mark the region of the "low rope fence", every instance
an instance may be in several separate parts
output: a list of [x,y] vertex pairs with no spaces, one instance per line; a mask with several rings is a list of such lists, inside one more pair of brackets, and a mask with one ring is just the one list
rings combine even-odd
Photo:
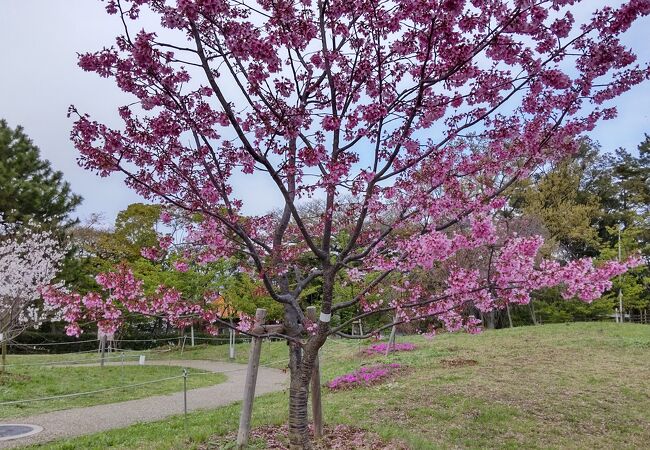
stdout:
[[186,375],[179,375],[159,379],[136,383],[127,385],[123,385],[89,391],[73,393],[44,397],[10,401],[0,402],[0,406],[14,405],[27,403],[61,399],[65,398],[69,398],[95,394],[100,393],[132,388],[147,385],[153,384],[175,379],[184,378]]
[[38,347],[56,346],[65,345],[75,345],[92,342],[97,342],[97,339],[90,339],[86,340],[74,341],[56,342],[52,342],[32,343],[15,343],[11,345],[14,345],[26,347],[33,347],[31,346]]
[[[222,370],[215,372],[189,372],[183,367],[181,375],[167,377],[131,384],[80,392],[33,398],[0,402],[0,406],[6,406],[38,402],[68,398],[72,398],[82,396],[133,388],[148,385],[160,383],[176,379],[186,378],[197,376],[213,376],[217,374],[240,372],[248,370],[243,366],[235,369]],[[290,358],[285,358],[258,365],[260,367],[277,369],[277,365],[284,362],[288,362]],[[323,358],[320,361],[330,360],[334,358],[333,357]]]
[[119,359],[123,360],[127,358],[138,358],[142,355],[129,355],[123,354],[121,355],[109,356],[94,358],[85,358],[59,361],[59,360],[50,361],[46,361],[31,363],[19,363],[7,364],[3,366],[7,368],[14,367],[21,367],[44,366],[58,366],[63,365],[63,366],[98,363],[104,360],[110,360]]
[[[238,343],[246,343],[251,341],[250,336],[244,335],[236,335],[233,340],[228,336],[193,336],[186,334],[173,336],[144,338],[123,338],[115,339],[110,342],[126,350],[149,350],[160,346],[169,345],[187,345],[195,342],[199,344],[214,345],[223,345],[231,342]],[[17,354],[38,352],[55,354],[68,353],[65,348],[69,346],[76,346],[77,350],[71,353],[91,352],[96,350],[100,342],[99,338],[74,341],[22,342],[20,336],[17,340],[11,341],[8,345],[12,352]]]
[[[199,376],[213,376],[217,374],[222,374],[239,372],[243,372],[247,370],[247,366],[243,365],[233,369],[221,370],[213,372],[189,372],[187,368],[182,368],[181,374],[141,382],[71,393],[5,401],[0,402],[0,407],[14,406],[23,405],[74,398],[136,388],[144,386],[160,384],[169,381],[183,379],[182,387],[177,392],[183,392],[183,411],[187,419],[188,405],[188,400],[187,395],[188,387],[187,382],[190,377]],[[53,365],[69,365],[71,363],[81,362],[86,363],[99,360],[97,359],[81,359],[77,360],[58,361],[54,364],[51,362],[27,363],[7,365],[4,367],[36,366]],[[277,369],[278,365],[289,361],[289,358],[283,358],[258,365],[260,367]],[[108,360],[121,359],[123,363],[125,358],[129,357],[125,355],[110,357],[105,357],[104,360]],[[164,394],[160,391],[147,396],[147,397]],[[130,355],[130,357],[141,357],[143,355]]]
[[[220,370],[216,373],[225,373],[246,372],[242,401],[242,410],[239,427],[238,440],[238,446],[241,440],[247,441],[250,430],[250,418],[258,368],[265,368],[280,369],[289,362],[289,358],[274,359],[260,364],[260,353],[266,340],[269,344],[269,356],[275,356],[271,346],[272,341],[285,341],[280,338],[267,338],[255,337],[247,339],[240,339],[239,342],[251,342],[248,365]],[[120,390],[126,390],[148,385],[157,385],[170,381],[182,379],[182,408],[185,418],[185,424],[187,428],[188,400],[188,379],[190,374],[187,368],[183,368],[181,374],[136,383],[42,397],[11,400],[0,402],[0,406],[10,406],[23,405],[98,394]],[[312,377],[312,387],[311,400],[314,417],[314,431],[322,434],[321,387],[321,375],[318,360],[322,363],[340,358],[340,353],[337,349],[353,350],[356,345],[350,345],[336,339],[332,339],[333,347],[323,348],[316,363]],[[103,353],[101,358],[94,358],[72,359],[65,361],[56,361],[16,364],[11,366],[32,366],[76,364],[121,359],[124,367],[124,360],[129,357],[140,357],[140,364],[144,364],[144,355],[127,355],[123,352],[116,356],[107,356]],[[227,339],[215,337],[207,338],[192,336],[192,341],[200,340],[217,342],[228,340],[230,349],[229,360],[233,360],[235,343],[232,335]],[[187,342],[187,335],[173,340],[179,339],[180,354],[181,358]],[[157,341],[157,338],[148,340],[130,340],[112,341],[116,346],[118,342],[122,345],[129,342]],[[191,376],[214,376],[216,372],[193,372]],[[176,352],[169,352],[170,358],[168,362],[173,366],[183,365],[182,360],[175,363],[171,360],[171,355]],[[159,392],[152,393],[148,396],[161,394],[163,389],[159,388]],[[199,350],[197,354],[203,356],[203,351]],[[84,354],[90,352],[78,352]],[[165,360],[153,360],[160,362]]]

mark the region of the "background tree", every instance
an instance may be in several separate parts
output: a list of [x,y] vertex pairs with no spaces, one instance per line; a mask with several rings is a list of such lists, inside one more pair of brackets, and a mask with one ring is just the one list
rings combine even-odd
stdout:
[[520,214],[539,220],[547,230],[548,238],[546,243],[548,252],[557,251],[559,256],[566,260],[597,255],[600,244],[598,232],[593,225],[600,213],[600,202],[598,196],[586,189],[584,185],[588,183],[586,170],[598,160],[598,150],[582,143],[579,153],[572,157],[552,165],[539,172],[528,180],[518,183],[511,196],[510,204],[513,210],[511,213]]
[[612,154],[603,155],[600,161],[592,169],[587,185],[587,190],[597,197],[601,205],[599,214],[594,223],[602,243],[600,251],[603,258],[613,258],[618,256],[619,228],[623,228],[620,235],[623,256],[632,252],[639,251],[644,256],[645,264],[638,267],[616,280],[614,288],[606,298],[618,306],[615,297],[620,287],[624,294],[623,310],[638,314],[650,307],[650,140],[647,135],[645,139],[638,147],[638,156],[623,149],[619,149]]
[[[567,260],[583,257],[594,257],[604,260],[618,258],[619,225],[624,226],[621,235],[623,257],[634,252],[640,252],[644,257],[646,263],[628,272],[624,277],[616,280],[614,288],[601,299],[589,305],[576,301],[564,302],[559,292],[555,289],[535,293],[535,306],[544,321],[553,322],[572,320],[593,320],[613,314],[619,286],[626,294],[626,308],[638,313],[647,308],[649,299],[648,280],[650,273],[648,269],[650,226],[648,207],[650,200],[650,165],[647,154],[648,137],[639,147],[638,156],[619,148],[615,153],[603,153],[596,144],[585,142],[577,155],[549,168],[526,182],[518,184],[511,197],[511,214],[538,217],[548,231],[550,238],[547,242],[549,252],[556,252],[557,256]],[[528,323],[526,313],[518,315],[517,320]]]
[[[86,224],[74,226],[71,230],[72,242],[78,250],[76,257],[78,271],[75,283],[67,283],[83,294],[101,289],[96,280],[99,275],[112,271],[116,267],[120,266],[132,272],[135,278],[142,281],[143,292],[147,295],[155,295],[161,287],[172,288],[181,295],[186,302],[205,305],[206,298],[211,301],[219,297],[220,304],[234,313],[233,318],[237,319],[238,313],[254,314],[256,307],[266,307],[269,311],[269,320],[276,320],[282,315],[277,306],[266,294],[261,283],[254,281],[248,274],[237,271],[238,263],[235,259],[222,258],[199,265],[184,257],[184,248],[168,240],[168,247],[150,259],[143,256],[147,249],[158,245],[159,234],[163,229],[171,234],[182,228],[182,220],[175,214],[165,212],[166,222],[161,222],[161,205],[134,203],[118,213],[113,228],[102,226],[100,220],[92,220]],[[134,315],[122,323],[121,332],[126,334],[147,332],[157,334],[171,332],[170,325],[161,319]],[[96,323],[86,323],[87,331],[95,329]]]
[[3,278],[0,288],[0,330],[2,350],[2,370],[4,370],[7,348],[7,343],[13,340],[29,327],[37,327],[54,316],[54,310],[48,304],[41,301],[41,290],[51,284],[65,255],[59,241],[51,231],[40,229],[37,225],[31,224],[8,223],[1,220],[0,225],[0,272]]
[[[188,222],[187,247],[198,262],[235,254],[262,281],[269,296],[283,308],[283,336],[290,346],[289,435],[291,448],[310,448],[306,400],[314,362],[327,337],[343,333],[346,323],[331,327],[331,315],[347,309],[360,311],[356,320],[391,311],[400,322],[434,316],[449,330],[475,330],[478,322],[468,306],[490,310],[496,297],[526,304],[531,290],[563,283],[565,296],[594,300],[628,264],[609,263],[595,269],[588,260],[561,265],[552,261],[535,264],[542,239],[513,237],[497,250],[486,279],[477,271],[455,268],[435,295],[411,285],[407,295],[382,303],[365,301],[392,273],[436,266],[460,251],[491,244],[495,237],[490,214],[504,205],[500,196],[518,179],[525,178],[537,168],[576,152],[575,137],[615,114],[609,101],[648,77],[650,72],[619,39],[635,20],[650,13],[648,2],[632,1],[598,11],[579,24],[571,12],[576,0],[506,1],[399,1],[389,2],[323,0],[298,2],[182,1],[173,5],[159,0],[110,0],[106,8],[125,28],[114,47],[80,56],[80,67],[112,79],[138,100],[118,109],[124,126],[114,130],[71,107],[70,114],[76,118],[72,134],[83,165],[105,176],[118,171],[138,193],[204,219],[199,223]],[[231,182],[235,174],[271,181],[282,199],[282,213],[247,218]],[[333,292],[339,271],[375,273],[354,297],[334,304]],[[307,334],[301,293],[313,283],[321,284],[321,316]],[[165,32],[132,31],[143,7],[159,17]],[[322,213],[311,222],[297,209],[300,199],[314,195],[324,198]],[[160,312],[157,302],[136,290],[120,299],[123,309],[139,309],[143,304]],[[460,138],[473,130],[489,143],[488,151],[476,152]],[[182,304],[170,319],[180,314],[210,314]],[[450,233],[450,228],[461,222],[460,232]],[[64,305],[76,299],[54,298]],[[392,327],[392,321],[371,331]]]
[[47,222],[65,227],[76,221],[69,216],[82,200],[80,196],[72,193],[68,182],[63,181],[63,174],[59,171],[52,170],[49,161],[41,159],[39,150],[26,135],[20,126],[15,129],[10,128],[5,120],[0,120],[0,212],[6,221],[17,221],[26,222],[30,220],[41,222]]

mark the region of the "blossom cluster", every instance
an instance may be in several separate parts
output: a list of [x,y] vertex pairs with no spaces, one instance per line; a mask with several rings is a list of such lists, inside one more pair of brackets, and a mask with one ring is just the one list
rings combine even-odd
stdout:
[[[124,323],[126,317],[131,314],[154,318],[160,318],[176,328],[187,327],[197,320],[204,322],[207,331],[215,334],[219,331],[215,324],[225,324],[220,316],[227,313],[212,291],[205,291],[202,303],[185,298],[178,290],[160,285],[153,295],[145,295],[142,281],[136,278],[130,268],[121,264],[115,271],[97,274],[96,279],[104,293],[92,292],[82,295],[54,286],[47,287],[42,293],[46,305],[50,308],[55,309],[61,313],[61,318],[67,323],[66,334],[79,337],[82,332],[81,323],[96,322],[100,331],[107,333],[115,333]],[[239,313],[239,319],[236,329],[242,332],[248,332],[254,325],[253,318],[244,313]]]
[[332,390],[339,390],[371,385],[386,379],[400,369],[404,369],[402,365],[395,363],[386,364],[371,366],[365,366],[350,373],[339,376],[327,383],[327,387]]

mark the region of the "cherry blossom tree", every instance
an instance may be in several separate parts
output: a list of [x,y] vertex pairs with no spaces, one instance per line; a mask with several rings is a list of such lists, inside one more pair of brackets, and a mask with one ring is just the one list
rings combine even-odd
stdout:
[[[611,100],[649,77],[650,72],[619,39],[635,21],[650,14],[649,0],[632,0],[583,15],[588,3],[575,0],[250,0],[109,0],[106,8],[124,27],[114,46],[80,56],[79,66],[114,81],[136,101],[117,110],[123,126],[114,129],[71,106],[70,114],[76,118],[72,135],[82,166],[104,177],[119,172],[140,195],[202,218],[188,227],[186,259],[199,262],[236,254],[243,260],[241,270],[256,273],[271,297],[284,307],[283,328],[276,333],[288,339],[290,357],[289,427],[291,448],[310,448],[307,423],[308,384],[318,351],[330,335],[343,333],[350,322],[333,324],[331,316],[352,309],[358,319],[392,311],[398,322],[435,316],[450,330],[478,328],[471,311],[493,309],[495,296],[510,302],[528,303],[530,290],[552,285],[563,285],[566,296],[592,301],[611,285],[608,280],[634,262],[596,266],[586,259],[567,264],[539,260],[538,254],[541,238],[514,236],[492,253],[487,271],[449,267],[447,280],[433,293],[394,275],[438,266],[460,251],[493,245],[495,233],[491,218],[509,187],[541,166],[572,155],[577,149],[576,137],[593,129],[598,121],[616,116]],[[269,179],[282,200],[281,212],[252,217],[244,213],[248,198],[239,198],[233,181],[254,183]],[[318,283],[321,314],[316,325],[306,320],[301,293]],[[336,276],[344,271],[360,284],[356,295],[334,302]],[[400,288],[406,294],[383,302],[367,301],[376,290]],[[53,295],[75,318],[84,317],[83,297],[74,302]],[[138,310],[150,299],[124,298],[122,308]],[[142,18],[158,17],[160,30],[142,30]],[[308,198],[321,199],[322,209],[300,208]],[[488,145],[477,150],[465,138],[472,133]],[[169,246],[171,238],[164,236],[161,247]]]
[[55,307],[41,301],[41,290],[51,285],[59,267],[65,257],[65,250],[52,232],[43,230],[34,224],[6,223],[0,217],[0,272],[2,279],[0,286],[0,331],[2,346],[3,367],[6,356],[6,344],[29,327],[37,328],[46,320],[56,316]]

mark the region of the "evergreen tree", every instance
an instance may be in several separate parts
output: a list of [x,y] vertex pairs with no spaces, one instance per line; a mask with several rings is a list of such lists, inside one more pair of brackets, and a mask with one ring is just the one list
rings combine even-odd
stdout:
[[49,161],[41,159],[40,151],[25,134],[20,126],[14,129],[10,128],[5,120],[0,120],[0,212],[8,222],[34,220],[38,222],[51,221],[58,225],[67,226],[74,222],[69,215],[81,201],[81,197],[71,192],[69,183],[63,180],[63,173],[52,169]]
[[[650,260],[650,138],[646,135],[645,139],[638,147],[638,156],[621,148],[612,153],[601,153],[595,144],[585,144],[580,154],[551,168],[527,183],[518,185],[511,196],[511,205],[516,213],[539,218],[549,233],[551,240],[555,242],[563,259],[568,260],[587,256],[605,260],[618,258],[619,227],[621,227],[621,251],[623,259],[633,252],[641,252],[646,261]],[[590,305],[579,302],[566,302],[561,300],[557,291],[549,288],[535,294],[537,300],[534,306],[545,321],[588,320],[611,314],[618,303],[617,298],[618,288],[622,288],[624,299],[624,311],[636,314],[650,307],[650,270],[646,264],[632,270],[614,281],[614,288],[599,300]],[[518,311],[518,319],[527,320],[527,311]]]
[[559,163],[526,181],[518,184],[511,197],[511,205],[518,212],[541,222],[549,234],[547,241],[549,247],[557,247],[560,257],[566,261],[586,256],[593,257],[598,255],[600,244],[597,231],[593,226],[600,213],[599,195],[584,188],[586,174],[591,172],[589,168],[598,160],[598,150],[585,144],[577,156]]

